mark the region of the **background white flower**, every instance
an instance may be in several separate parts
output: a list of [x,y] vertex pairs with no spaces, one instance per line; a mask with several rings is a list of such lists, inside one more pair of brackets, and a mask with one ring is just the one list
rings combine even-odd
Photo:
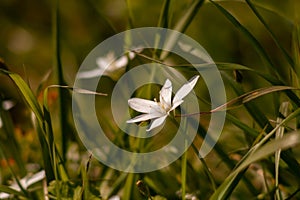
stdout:
[[128,100],[128,105],[133,109],[144,114],[139,115],[134,118],[126,121],[130,123],[140,122],[148,120],[153,119],[149,127],[146,131],[150,131],[155,128],[163,124],[170,112],[183,103],[183,98],[189,94],[193,89],[197,82],[200,76],[195,76],[190,79],[188,83],[184,84],[177,92],[174,97],[172,102],[172,82],[168,79],[166,80],[160,92],[159,102],[138,98],[133,98]]
[[[21,183],[22,188],[26,189],[32,185],[46,178],[46,175],[44,170],[42,170],[38,172],[30,176],[30,175],[27,176],[19,180],[20,185]],[[21,191],[21,189],[17,183],[15,181],[13,184],[9,186],[11,188],[18,191]],[[0,199],[6,199],[10,197],[10,194],[3,192],[1,193],[0,194]]]
[[[116,58],[115,54],[113,51],[109,51],[106,56],[100,57],[99,56],[96,60],[97,68],[91,70],[78,73],[78,78],[83,79],[88,79],[97,77],[101,75],[108,76],[113,80],[115,81],[119,79],[125,71],[125,68],[128,64],[129,60],[133,60],[136,55],[133,51],[129,51],[124,55],[117,59]],[[138,47],[133,49],[136,52],[140,52],[144,49]]]

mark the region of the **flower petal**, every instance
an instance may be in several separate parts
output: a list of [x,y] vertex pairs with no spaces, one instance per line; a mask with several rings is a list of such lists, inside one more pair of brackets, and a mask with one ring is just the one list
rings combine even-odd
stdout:
[[114,52],[110,51],[107,55],[103,57],[99,57],[96,59],[96,63],[98,67],[104,70],[106,70],[106,69],[111,63],[112,62],[114,61],[115,57],[115,56]]
[[168,79],[167,79],[164,84],[160,91],[160,102],[163,108],[166,110],[170,109],[171,105],[172,88],[172,84],[170,80]]
[[82,79],[86,79],[99,77],[101,73],[102,76],[102,74],[104,70],[105,69],[99,68],[95,68],[97,69],[93,69],[88,71],[79,72],[77,75],[77,78]]
[[125,55],[123,56],[122,56],[118,59],[113,62],[112,65],[113,65],[112,68],[114,70],[124,67],[126,67],[128,63],[128,59],[126,55]]
[[150,131],[155,128],[163,124],[165,121],[168,115],[167,114],[163,116],[156,119],[152,121],[149,128],[147,129],[146,130],[146,131]]
[[162,116],[162,114],[160,113],[152,113],[150,114],[145,114],[139,115],[131,119],[126,121],[126,123],[132,123],[145,121],[151,119],[157,118]]
[[161,113],[160,111],[161,109],[157,102],[152,101],[144,99],[138,98],[133,98],[128,100],[128,105],[133,109],[139,112],[146,113],[153,113],[157,112]]
[[182,99],[181,101],[177,101],[174,103],[169,111],[170,112],[180,105],[184,102]]
[[[175,109],[174,105],[177,104],[186,96],[192,91],[197,82],[199,78],[199,75],[192,77],[189,81],[189,82],[183,85],[176,93],[173,100],[173,104],[172,108]],[[179,104],[180,105],[182,102]]]

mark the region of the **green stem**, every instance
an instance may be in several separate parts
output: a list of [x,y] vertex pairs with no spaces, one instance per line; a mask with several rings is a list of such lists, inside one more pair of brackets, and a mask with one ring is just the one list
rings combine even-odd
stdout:
[[[182,194],[182,200],[185,200],[186,192],[186,180],[187,164],[187,157],[188,151],[187,148],[183,155],[182,160],[182,164],[181,162],[182,166],[181,174]],[[186,149],[188,145],[188,141],[186,140],[185,140],[185,147]]]
[[[58,85],[67,85],[65,81],[64,81],[62,65],[61,59],[60,44],[60,34],[59,19],[60,21],[59,14],[59,0],[55,0],[53,6],[53,14],[52,12],[53,18],[53,50],[53,62],[56,73]],[[67,107],[68,103],[66,102],[67,96],[68,95],[66,91],[60,88],[58,89],[59,93],[59,114],[61,138],[62,144],[61,143],[61,148],[63,160],[65,160],[65,158],[67,142],[66,138],[67,138],[66,134],[68,134],[68,130],[67,113]]]

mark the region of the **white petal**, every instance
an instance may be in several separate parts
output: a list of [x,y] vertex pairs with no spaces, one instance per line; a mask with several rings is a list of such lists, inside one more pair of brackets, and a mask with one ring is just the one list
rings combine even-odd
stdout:
[[131,51],[129,51],[128,55],[130,60],[134,59],[135,55],[135,53]]
[[96,59],[96,63],[98,67],[103,69],[103,70],[107,68],[115,58],[114,52],[110,52],[104,57],[99,57]]
[[2,108],[5,110],[9,110],[15,106],[16,104],[16,103],[10,100],[6,100],[2,102]]
[[121,57],[115,61],[112,65],[114,65],[113,68],[113,70],[124,67],[126,67],[128,63],[128,59],[127,56],[123,56]]
[[[173,108],[175,104],[179,104],[177,103],[183,100],[182,99],[190,93],[193,89],[197,82],[199,78],[199,76],[195,76],[191,78],[188,83],[184,84],[177,92],[174,97],[173,102]],[[173,109],[175,109],[174,107]]]
[[165,121],[168,115],[165,115],[152,121],[152,123],[151,123],[149,128],[147,129],[146,130],[146,131],[150,131],[155,128],[163,124]]
[[45,171],[43,170],[39,172],[37,172],[37,173],[33,175],[29,178],[26,180],[26,187],[23,188],[25,188],[29,187],[31,185],[44,179],[45,177]]
[[87,71],[81,72],[77,74],[77,78],[82,79],[95,78],[100,76],[100,73],[102,76],[102,74],[104,70],[105,69],[99,68],[95,69],[94,69]]
[[167,79],[164,84],[161,90],[160,91],[160,102],[165,110],[166,110],[170,109],[171,105],[172,88],[172,84],[170,80],[168,79]]
[[133,109],[139,112],[146,113],[160,112],[161,109],[157,102],[152,101],[144,99],[138,98],[133,98],[128,100],[128,105]]
[[188,44],[182,43],[184,42],[179,41],[178,44],[181,49],[186,52],[189,52],[192,48],[192,46]]
[[[45,178],[45,171],[43,170],[39,172],[38,172],[30,177],[26,177],[19,180],[20,183],[23,188],[26,189],[33,184],[42,180]],[[13,183],[13,184],[9,186],[11,188],[17,191],[22,191],[17,183]],[[10,194],[8,194],[3,192],[1,193],[0,194],[0,199],[4,199],[9,198]]]
[[151,119],[157,118],[163,116],[163,114],[161,113],[152,113],[150,114],[144,114],[136,116],[136,117],[126,121],[126,123],[132,123],[145,121]]
[[177,101],[174,103],[169,111],[170,112],[180,105],[184,102],[182,99],[181,101]]

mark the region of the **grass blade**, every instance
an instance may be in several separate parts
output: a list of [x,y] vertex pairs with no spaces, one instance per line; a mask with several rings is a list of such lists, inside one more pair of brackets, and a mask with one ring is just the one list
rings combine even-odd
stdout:
[[171,0],[165,0],[162,8],[158,24],[158,27],[168,28],[168,26],[170,23],[170,18],[169,13]]
[[229,194],[228,191],[233,189],[231,188],[236,186],[237,185],[233,185],[234,181],[238,175],[243,170],[249,165],[252,163],[264,158],[275,152],[279,149],[286,149],[300,144],[300,136],[299,132],[295,132],[286,135],[282,138],[277,140],[272,141],[261,147],[252,152],[251,156],[249,156],[245,159],[243,161],[225,180],[219,187],[215,193],[211,196],[210,200],[217,200],[224,199],[228,198]]
[[230,121],[233,124],[242,130],[247,134],[248,134],[254,138],[258,136],[259,135],[259,131],[256,130],[241,122],[240,119],[239,119],[227,112],[226,115],[226,119]]
[[225,109],[230,109],[230,107],[233,107],[240,106],[249,102],[259,97],[275,92],[287,90],[296,90],[297,88],[286,86],[269,86],[271,87],[260,88],[246,93],[241,95],[218,107],[210,111],[213,112],[221,111]]
[[287,52],[279,42],[276,37],[275,35],[266,22],[260,14],[252,3],[251,0],[246,0],[246,2],[251,9],[254,13],[256,16],[265,27],[271,36],[273,40],[278,47],[281,51],[285,58],[293,69],[294,71],[295,69],[294,62],[290,56]]
[[182,200],[183,200],[187,199],[185,198],[186,194],[186,176],[187,170],[186,172],[187,168],[187,152],[189,151],[186,151],[183,155],[182,159],[181,163],[182,161],[181,170],[181,187],[182,185],[181,190],[182,190],[181,192]]
[[[225,180],[219,187],[213,195],[211,199],[223,199],[227,198],[231,191],[236,187],[235,180],[239,178],[239,174],[244,172],[243,171],[249,164],[258,160],[272,153],[277,151],[279,149],[285,149],[296,145],[300,143],[300,136],[299,132],[292,133],[285,136],[281,139],[272,141],[264,145],[278,129],[286,123],[290,121],[300,115],[300,108],[292,113],[273,129],[262,139],[250,149],[237,165],[235,169]],[[298,138],[298,141],[295,140]]]
[[[177,32],[184,33],[194,18],[202,4],[203,4],[204,0],[194,0],[194,1],[189,8],[185,13],[180,19],[177,23],[173,29],[173,30]],[[178,37],[178,34],[171,34],[168,38],[164,45],[165,46],[164,49],[173,49],[170,47],[173,47],[177,41]],[[168,51],[163,51],[160,56],[160,60],[163,60],[167,57],[169,53]]]
[[42,154],[44,159],[44,165],[47,176],[47,179],[48,183],[52,180],[54,180],[53,167],[52,169],[51,158],[51,153],[49,147],[49,143],[48,143],[46,134],[43,129],[45,120],[44,119],[44,115],[38,102],[36,98],[31,90],[22,78],[17,74],[10,72],[6,70],[0,69],[0,73],[7,75],[16,85],[25,101],[33,112],[36,118],[38,123],[34,125],[36,126],[38,135],[42,150]]
[[22,159],[20,151],[21,151],[20,147],[16,139],[15,134],[14,125],[11,117],[9,113],[6,109],[3,108],[3,102],[1,98],[0,96],[0,120],[2,125],[0,125],[0,139],[1,137],[0,144],[1,148],[2,146],[3,152],[7,158],[13,157],[14,161],[16,161],[16,163],[18,167],[19,172],[17,173],[21,176],[25,176],[27,174],[27,170],[25,169],[25,165]]
[[[53,36],[53,62],[57,78],[58,85],[67,85],[63,75],[63,69],[61,60],[60,33],[60,28],[59,24],[60,20],[59,9],[59,0],[54,0],[53,5],[52,18],[53,18],[52,22]],[[69,133],[72,133],[68,120],[69,107],[68,106],[71,98],[69,93],[65,90],[59,89],[59,95],[58,99],[59,103],[59,109],[58,107],[59,112],[60,130],[62,143],[61,148],[63,159],[64,161],[67,147],[67,139],[73,136]]]
[[271,60],[266,52],[262,46],[256,38],[251,34],[249,30],[242,25],[237,19],[224,8],[217,3],[211,0],[209,0],[230,22],[245,35],[247,39],[251,42],[258,53],[261,57],[261,58],[267,65],[271,74],[275,73],[276,77],[277,77],[281,80],[283,80],[279,73],[277,72],[276,68],[273,64]]
[[31,90],[26,83],[19,75],[12,72],[6,70],[0,69],[0,73],[7,75],[16,85],[20,91],[26,102],[32,110],[36,116],[39,122],[42,122],[43,120],[43,113],[40,107],[40,106]]
[[[282,197],[279,188],[279,165],[280,159],[281,149],[280,149],[275,152],[275,184],[276,194],[275,192],[276,197],[278,200],[282,199]],[[280,111],[279,113],[285,117],[286,117],[288,113],[287,114],[288,110],[289,102],[283,102],[280,107]],[[276,135],[275,138],[277,139],[281,139],[283,136],[285,129],[285,127],[281,127],[276,131]],[[280,116],[279,118],[278,116],[277,121],[278,124],[282,122],[283,119]]]

